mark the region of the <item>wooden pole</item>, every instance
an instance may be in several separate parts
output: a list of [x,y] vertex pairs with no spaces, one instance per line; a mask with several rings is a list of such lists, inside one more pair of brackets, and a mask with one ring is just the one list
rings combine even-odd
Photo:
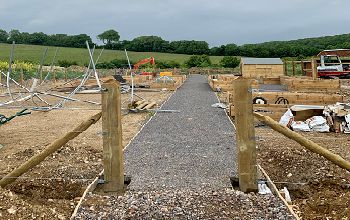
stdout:
[[254,113],[254,116],[259,120],[264,122],[274,130],[277,131],[287,137],[297,142],[301,145],[307,148],[307,149],[324,157],[328,160],[332,162],[340,167],[349,171],[350,171],[350,162],[345,160],[340,156],[331,152],[327,149],[321,146],[299,134],[280,124],[269,117],[256,113]]
[[74,139],[76,137],[81,133],[90,127],[91,125],[96,123],[101,117],[102,113],[100,112],[95,115],[91,117],[87,120],[82,123],[81,124],[71,131],[65,134],[62,138],[58,139],[52,143],[45,149],[40,153],[39,154],[32,157],[27,161],[7,175],[0,180],[0,186],[3,187],[13,182],[20,176],[28,171],[37,165],[47,157],[59,149],[63,146],[70,140]]
[[102,98],[102,120],[103,142],[103,149],[104,175],[105,183],[103,187],[105,192],[124,192],[124,170],[123,157],[122,134],[121,111],[121,102],[120,87],[118,82],[114,80],[109,80],[103,85]]
[[295,76],[295,61],[292,61],[292,75]]
[[284,61],[284,75],[287,76],[288,74],[288,62],[286,61]]
[[254,125],[253,108],[252,101],[251,80],[244,79],[234,80],[234,86],[235,90],[234,95],[235,116],[236,134],[237,148],[238,167],[239,186],[242,192],[253,192],[257,191],[257,175],[256,152],[255,132]]
[[313,79],[317,79],[318,76],[317,71],[317,62],[315,57],[312,57],[311,63],[312,71],[312,77]]
[[301,75],[305,75],[304,70],[304,63],[302,59],[300,63],[301,67]]

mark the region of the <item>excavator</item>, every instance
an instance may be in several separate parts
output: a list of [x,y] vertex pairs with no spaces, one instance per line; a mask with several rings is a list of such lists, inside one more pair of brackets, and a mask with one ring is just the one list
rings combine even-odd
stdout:
[[138,61],[135,65],[134,63],[133,69],[138,69],[140,65],[147,64],[145,63],[150,63],[151,65],[155,65],[155,61],[153,57],[151,57]]

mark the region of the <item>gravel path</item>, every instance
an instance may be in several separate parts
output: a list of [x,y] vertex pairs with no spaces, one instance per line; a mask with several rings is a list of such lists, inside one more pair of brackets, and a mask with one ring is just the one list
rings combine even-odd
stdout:
[[194,188],[205,186],[215,189],[231,186],[229,179],[235,170],[235,144],[233,127],[223,109],[213,108],[211,105],[218,102],[216,95],[211,90],[204,76],[200,75],[190,75],[184,84],[172,96],[163,106],[162,109],[180,110],[180,113],[159,113],[149,122],[132,142],[125,151],[125,169],[127,175],[131,175],[132,181],[128,188],[136,190],[146,188],[156,189],[173,187],[176,188]]
[[284,220],[295,219],[288,213],[287,209],[280,200],[271,195],[267,195],[245,194],[241,192],[230,189],[223,189],[215,191],[202,188],[194,190],[186,189],[181,189],[149,191],[127,191],[124,196],[114,196],[88,195],[86,201],[81,208],[78,214],[74,219],[205,219],[266,220]]
[[90,193],[86,196],[74,219],[238,219],[279,219],[283,220],[294,219],[280,200],[272,195],[246,194],[232,189],[229,179],[235,170],[235,144],[233,127],[223,109],[214,108],[210,106],[218,101],[215,94],[211,90],[204,77],[200,75],[190,75],[184,85],[164,104],[163,109],[181,110],[181,113],[158,113],[143,129],[132,142],[125,151],[125,167],[127,175],[131,175],[132,182],[123,196],[107,196]]

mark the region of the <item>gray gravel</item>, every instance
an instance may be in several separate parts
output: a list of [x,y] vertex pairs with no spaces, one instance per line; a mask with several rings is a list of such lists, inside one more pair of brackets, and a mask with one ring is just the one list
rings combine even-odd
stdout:
[[235,170],[235,144],[233,127],[223,109],[214,108],[210,106],[218,101],[216,96],[210,89],[204,77],[199,75],[191,75],[185,83],[169,100],[163,107],[163,109],[181,110],[181,113],[158,113],[144,128],[125,151],[125,162],[126,174],[131,175],[132,181],[124,195],[120,196],[107,196],[95,194],[88,194],[74,219],[256,219],[260,220],[267,219],[294,219],[289,213],[281,201],[272,195],[246,194],[232,189],[229,179]]
[[279,220],[294,219],[288,212],[285,206],[277,198],[270,195],[265,195],[245,194],[241,192],[230,189],[225,189],[214,191],[202,188],[194,190],[187,189],[177,190],[173,189],[153,191],[129,191],[123,196],[112,196],[88,195],[87,199],[95,202],[90,204],[84,203],[75,219],[249,219],[264,220],[268,219]]
[[131,180],[130,189],[140,189],[147,188],[156,189],[172,187],[179,188],[194,188],[206,186],[212,189],[217,188],[230,187],[230,183],[229,178],[235,170],[235,143],[233,127],[224,110],[211,107],[211,105],[218,102],[216,95],[211,90],[204,76],[200,75],[190,75],[186,81],[172,96],[164,105],[162,109],[180,110],[180,113],[158,113],[144,128],[128,147],[125,151],[125,169],[127,175],[131,175]]

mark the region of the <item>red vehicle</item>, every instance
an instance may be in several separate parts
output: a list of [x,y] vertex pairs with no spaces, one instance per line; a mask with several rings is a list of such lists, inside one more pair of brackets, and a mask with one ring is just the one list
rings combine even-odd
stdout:
[[340,57],[346,57],[350,58],[350,49],[337,49],[335,50],[325,50],[319,53],[317,57],[320,57],[320,62],[318,68],[317,66],[318,77],[325,78],[330,78],[335,77],[342,78],[346,78],[350,77],[350,62],[342,61]]

